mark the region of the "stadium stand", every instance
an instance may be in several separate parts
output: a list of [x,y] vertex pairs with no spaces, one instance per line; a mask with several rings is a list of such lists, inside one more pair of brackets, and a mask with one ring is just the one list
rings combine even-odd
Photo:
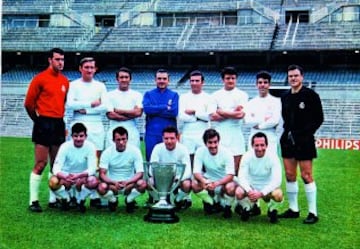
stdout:
[[274,32],[275,26],[274,24],[259,24],[257,25],[232,25],[222,26],[215,29],[212,27],[195,26],[195,27],[188,40],[183,42],[184,46],[187,50],[194,51],[204,50],[213,51],[230,51],[239,49],[243,51],[250,50],[269,50],[271,41]]
[[[68,51],[95,51],[99,52],[118,51],[189,51],[202,51],[206,48],[213,50],[266,50],[271,49],[273,43],[275,50],[291,49],[296,50],[308,50],[313,48],[326,49],[358,49],[360,44],[359,0],[356,5],[351,1],[328,1],[284,1],[251,1],[223,1],[207,0],[201,5],[195,1],[174,1],[168,0],[146,1],[123,1],[105,0],[101,2],[78,0],[74,1],[47,1],[50,6],[58,6],[57,12],[52,9],[42,10],[42,14],[49,15],[47,23],[42,20],[31,7],[39,5],[38,1],[16,1],[16,5],[11,5],[9,1],[4,1],[4,22],[6,28],[2,31],[3,48],[7,51],[40,51],[51,48],[56,44]],[[95,20],[97,15],[105,15],[111,12],[115,18],[113,26],[102,26]],[[13,11],[16,6],[24,12],[28,11],[33,14],[25,23],[19,25],[19,20],[26,18],[18,13],[14,16]],[[279,20],[279,15],[288,9],[291,13],[299,7],[301,11],[297,14],[292,14],[289,20]],[[136,21],[140,14],[139,8],[149,12],[152,16],[146,16],[146,22]],[[301,19],[304,14],[310,19],[308,23],[302,23]],[[39,24],[33,24],[37,17]],[[32,29],[27,26],[36,25]],[[95,9],[89,8],[96,5]],[[106,14],[102,9],[106,9]],[[173,27],[164,27],[168,25]]]
[[[360,48],[360,22],[342,22],[340,23],[318,23],[314,24],[306,23],[302,23],[293,28],[291,25],[295,26],[297,24],[291,24],[288,26],[281,26],[278,39],[275,47],[276,49],[311,50],[318,48],[325,49],[355,49]],[[289,31],[291,35],[286,35]]]
[[69,4],[69,8],[73,10],[80,11],[86,10],[97,11],[104,11],[108,13],[110,12],[111,14],[115,10],[119,11],[119,10],[123,11],[124,10],[132,10],[140,7],[137,6],[141,6],[141,9],[143,9],[149,4],[153,1],[149,0],[132,0],[128,1],[124,0],[104,0],[100,1],[96,0],[91,1],[87,0],[74,0]]
[[[329,90],[327,92],[319,92],[321,96],[324,109],[325,121],[321,127],[317,134],[319,137],[340,138],[346,138],[359,139],[360,129],[360,99],[355,96],[359,91],[352,96],[347,96],[347,99],[337,98],[342,90]],[[2,128],[0,131],[0,136],[14,136],[27,137],[31,136],[32,123],[23,107],[24,94],[19,94],[7,93],[3,91],[1,97],[1,110],[0,119]],[[254,96],[256,92],[252,86],[245,86],[241,88],[248,92],[250,96]],[[144,116],[139,120],[138,125],[143,135],[144,127]],[[188,87],[179,88],[173,88],[180,92],[186,91]],[[108,126],[108,122],[104,116],[103,120],[106,128]],[[205,87],[206,90],[210,92],[215,89]],[[247,129],[246,136],[248,136],[249,129]]]
[[209,0],[203,1],[203,5],[198,1],[187,0],[183,1],[171,0],[157,0],[159,1],[155,1],[154,8],[155,11],[160,12],[169,12],[170,9],[173,12],[189,12],[200,11],[204,5],[205,7],[207,11],[225,11],[232,10],[236,9],[238,1],[234,0],[223,1],[215,0]]
[[71,3],[70,8],[77,11],[90,10],[92,11],[97,10],[104,10],[108,9],[112,10],[116,9],[120,9],[124,8],[126,1],[113,0],[101,1],[103,3],[99,4],[95,3],[98,1],[79,0],[75,0]]
[[1,98],[1,112],[0,116],[1,126],[1,136],[27,137],[31,136],[32,124],[31,119],[27,116],[26,112],[23,107],[24,100],[25,94],[4,94],[2,91]]
[[[316,86],[338,86],[355,87],[360,85],[360,71],[353,69],[323,70],[310,70],[305,71],[304,80],[307,82],[316,82]],[[3,86],[27,86],[27,85],[35,74],[41,71],[41,69],[31,69],[24,67],[17,67],[2,74],[2,82]],[[147,86],[154,84],[154,73],[157,68],[135,68],[133,71],[133,77],[132,84],[141,87],[142,85]],[[219,70],[206,68],[199,68],[204,74],[208,86],[218,87],[221,81],[220,77]],[[101,81],[110,86],[116,86],[115,76],[116,68],[102,70],[96,74],[96,79]],[[172,69],[170,70],[171,82],[176,85],[186,84],[188,69]],[[253,86],[255,77],[258,70],[239,70],[239,82],[244,85]],[[286,72],[278,70],[270,70],[272,77],[272,81],[278,84],[286,85]],[[79,71],[74,70],[67,70],[63,72],[71,81],[80,77]]]
[[27,14],[25,15],[32,14],[41,14],[48,13],[59,12],[63,11],[67,1],[47,0],[38,1],[36,0],[15,0],[17,1],[9,0],[5,0],[3,1],[2,2],[2,8],[7,11],[5,12],[8,14],[17,14],[15,15],[23,14]]
[[183,27],[142,27],[141,29],[132,27],[126,27],[124,28],[115,28],[110,31],[106,39],[98,46],[97,51],[114,51],[118,50],[123,51],[133,51],[131,52],[143,51],[145,46],[148,51],[172,51],[176,49],[176,42],[180,36],[183,29]]
[[322,103],[324,107],[325,121],[318,131],[319,136],[323,137],[332,138],[359,138],[360,130],[360,101],[358,100],[330,99],[323,99]]
[[[79,58],[84,55],[95,56],[101,67],[95,78],[105,83],[108,90],[114,89],[117,85],[114,76],[117,68],[121,65],[126,65],[133,69],[133,88],[143,92],[154,87],[154,71],[161,66],[170,69],[172,88],[180,93],[188,90],[187,75],[191,69],[198,68],[205,73],[205,90],[211,92],[221,87],[219,69],[225,65],[235,65],[239,70],[239,86],[253,96],[257,93],[254,86],[256,72],[261,69],[266,69],[272,73],[274,85],[282,87],[286,85],[286,66],[291,63],[298,63],[305,66],[305,81],[313,85],[322,98],[325,112],[325,123],[318,132],[318,136],[335,138],[360,138],[360,92],[359,88],[360,80],[360,0],[313,0],[246,0],[242,1],[230,0],[177,1],[173,0],[48,0],[41,1],[29,0],[3,0],[2,30],[1,121],[1,136],[30,136],[32,124],[27,116],[23,107],[24,96],[28,84],[34,75],[45,67],[44,52],[53,47],[61,47],[67,52],[65,74],[71,81],[81,76],[77,69]],[[143,117],[138,124],[143,131]],[[104,116],[105,127],[108,122]]]
[[90,29],[77,26],[72,26],[70,27],[46,27],[36,28],[38,27],[30,28],[13,28],[8,30],[5,35],[2,39],[2,49],[9,51],[42,51],[51,49],[53,47],[63,47],[68,50],[76,50],[81,48],[82,44],[82,40],[84,36],[92,35]]

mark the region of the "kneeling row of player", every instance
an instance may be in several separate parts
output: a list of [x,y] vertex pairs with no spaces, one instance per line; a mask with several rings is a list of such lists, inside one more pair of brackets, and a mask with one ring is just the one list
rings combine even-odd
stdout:
[[[267,136],[260,132],[252,136],[252,149],[245,154],[242,159],[238,177],[234,177],[235,173],[233,158],[226,148],[219,146],[220,137],[218,132],[213,129],[206,130],[203,135],[204,146],[197,150],[194,157],[193,171],[191,167],[190,160],[186,147],[178,142],[178,130],[174,127],[166,127],[163,132],[163,143],[156,145],[152,153],[150,162],[169,163],[173,162],[185,164],[185,170],[180,183],[180,187],[174,196],[173,201],[177,208],[186,208],[191,206],[190,191],[202,199],[205,213],[210,214],[222,211],[225,218],[231,217],[231,210],[232,202],[236,199],[235,211],[241,215],[241,219],[245,221],[249,219],[251,209],[254,205],[256,214],[259,210],[256,204],[260,199],[264,199],[268,204],[268,215],[272,223],[277,222],[277,204],[283,201],[283,195],[280,187],[282,174],[280,162],[277,156],[266,152],[267,144]],[[86,141],[86,127],[81,123],[75,123],[72,128],[72,140],[61,145],[53,167],[53,175],[49,181],[49,186],[61,201],[61,205],[64,210],[69,208],[70,200],[75,200],[80,211],[85,212],[85,201],[88,196],[93,199],[100,197],[107,200],[109,209],[115,212],[117,205],[117,197],[120,193],[125,195],[126,212],[133,212],[136,206],[134,200],[148,189],[143,173],[144,171],[143,160],[139,149],[127,144],[128,136],[127,130],[122,127],[118,127],[113,130],[113,139],[114,145],[106,149],[101,155],[99,165],[99,182],[96,176],[96,157],[95,148],[92,143]],[[149,189],[150,200],[157,200],[157,195]]]

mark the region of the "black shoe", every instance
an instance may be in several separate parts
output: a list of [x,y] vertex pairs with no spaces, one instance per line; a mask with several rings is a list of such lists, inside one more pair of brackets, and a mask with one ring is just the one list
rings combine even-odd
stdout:
[[90,199],[90,207],[100,209],[102,208],[101,203],[101,202],[100,198],[96,198],[94,199]]
[[250,217],[250,211],[245,209],[244,208],[241,214],[241,220],[244,221],[248,221]]
[[136,201],[136,200],[133,201],[134,205],[134,209],[138,209],[139,207]]
[[69,207],[72,209],[76,208],[78,205],[77,206],[77,201],[75,197],[71,197],[70,200]]
[[61,210],[64,211],[68,211],[69,209],[69,201],[68,201],[65,199],[61,199]]
[[126,210],[127,213],[134,213],[135,209],[136,209],[136,205],[135,201],[129,202],[128,203],[126,198],[125,200]]
[[219,213],[224,211],[224,207],[219,203],[221,202],[215,202],[213,206],[214,212],[215,213]]
[[185,210],[191,207],[192,205],[192,201],[190,200],[184,200],[184,202],[182,208],[184,210]]
[[250,216],[257,216],[261,214],[261,210],[259,206],[256,204],[251,208],[250,212]]
[[309,213],[307,217],[303,222],[305,224],[314,224],[318,222],[319,218],[312,213]]
[[205,213],[206,214],[210,214],[208,215],[215,213],[213,212],[214,208],[213,210],[213,205],[209,204],[210,203],[203,202],[203,209]]
[[227,205],[222,209],[224,210],[223,215],[223,217],[227,219],[230,218],[231,218],[232,215],[231,206],[227,206]]
[[296,212],[290,209],[289,209],[287,210],[283,213],[279,215],[278,214],[278,218],[299,218],[300,214],[299,210],[298,212]]
[[61,203],[59,199],[55,199],[57,200],[54,202],[49,202],[48,205],[49,208],[54,209],[61,208]]
[[149,197],[145,204],[144,205],[145,208],[148,208],[155,204],[155,202],[152,196],[150,194]]
[[193,201],[189,200],[175,201],[177,200],[174,201],[175,207],[175,209],[176,211],[185,210],[191,207],[192,206],[192,202]]
[[108,207],[111,212],[115,212],[117,208],[118,204],[118,200],[114,201],[116,202],[110,202],[109,200],[108,205]]
[[235,213],[238,213],[236,214],[241,215],[243,211],[243,209],[241,205],[239,204],[238,203],[235,207],[235,210],[234,208]]
[[33,201],[31,205],[30,204],[29,209],[30,211],[39,213],[42,212],[42,209],[39,203],[39,201]]
[[174,203],[175,207],[175,211],[180,211],[182,208],[184,204],[184,200],[178,201],[175,200]]
[[267,214],[269,218],[270,222],[271,223],[276,224],[274,223],[278,223],[278,217],[277,213],[278,214],[277,210],[275,210],[269,211],[269,209]]
[[79,204],[77,204],[78,209],[81,213],[85,213],[86,212],[85,201],[86,200],[81,200]]

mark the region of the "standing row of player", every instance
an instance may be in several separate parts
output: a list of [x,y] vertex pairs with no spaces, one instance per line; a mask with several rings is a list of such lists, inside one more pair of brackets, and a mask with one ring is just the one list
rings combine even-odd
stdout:
[[[204,77],[200,71],[193,71],[190,76],[191,91],[180,96],[168,88],[170,77],[166,70],[158,70],[155,76],[156,88],[145,93],[143,99],[140,93],[130,89],[131,71],[123,67],[115,74],[120,88],[107,93],[104,84],[93,79],[96,69],[95,59],[89,57],[82,59],[79,67],[82,77],[70,84],[61,73],[64,63],[64,54],[62,50],[54,49],[49,54],[49,68],[35,77],[29,87],[25,102],[26,109],[34,122],[33,142],[35,143],[35,166],[30,178],[30,210],[41,211],[38,199],[38,191],[42,172],[46,165],[49,154],[52,167],[59,145],[65,140],[63,132],[65,98],[67,109],[73,113],[73,123],[82,122],[88,130],[88,139],[94,143],[99,156],[104,147],[105,135],[101,115],[104,111],[111,122],[106,141],[111,142],[112,132],[115,127],[122,126],[128,131],[129,142],[139,146],[140,140],[135,119],[145,113],[146,117],[145,138],[146,160],[150,161],[154,147],[163,141],[163,129],[169,126],[176,127],[179,120],[181,124],[181,141],[187,149],[191,159],[191,164],[194,168],[194,153],[202,143],[203,132],[210,127],[218,131],[221,145],[229,150],[233,158],[234,176],[239,170],[239,166],[246,147],[242,130],[243,120],[253,124],[250,137],[258,131],[265,133],[269,143],[270,151],[276,153],[277,143],[275,129],[281,119],[281,108],[284,121],[284,132],[280,140],[287,180],[287,189],[290,207],[288,211],[279,216],[285,218],[298,218],[296,167],[299,163],[309,203],[309,214],[305,222],[314,223],[318,220],[316,206],[316,186],[312,176],[312,159],[316,157],[314,134],[323,121],[321,102],[317,94],[302,85],[303,71],[301,67],[293,65],[288,68],[288,78],[292,89],[282,98],[282,102],[269,94],[271,75],[266,72],[260,72],[257,76],[257,85],[260,95],[249,101],[247,94],[236,87],[237,73],[234,68],[229,67],[222,69],[221,76],[224,87],[210,95],[202,91]],[[50,196],[50,204],[56,201],[55,196]],[[249,191],[244,191],[243,196],[250,196]]]

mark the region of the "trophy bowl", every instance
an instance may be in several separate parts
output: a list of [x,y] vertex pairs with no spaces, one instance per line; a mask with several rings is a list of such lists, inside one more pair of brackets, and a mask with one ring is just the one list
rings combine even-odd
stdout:
[[148,222],[161,223],[159,222],[171,223],[175,223],[179,221],[178,217],[175,213],[175,207],[170,201],[170,197],[172,192],[179,186],[180,182],[185,170],[185,164],[173,163],[166,163],[150,162],[152,163],[144,162],[144,173],[145,179],[151,191],[151,195],[156,202],[155,204],[149,206],[149,212],[144,216],[144,220]]

